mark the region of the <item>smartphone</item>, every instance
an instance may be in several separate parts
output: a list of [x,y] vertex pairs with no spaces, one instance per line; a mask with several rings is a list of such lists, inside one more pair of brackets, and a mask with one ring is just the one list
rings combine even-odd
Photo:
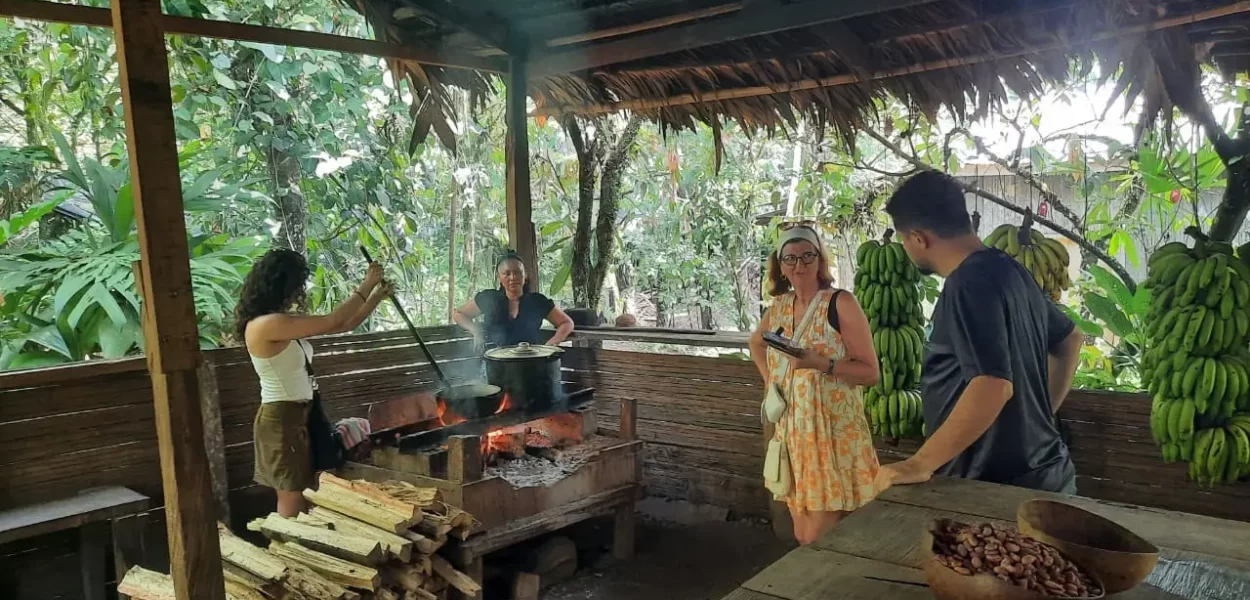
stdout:
[[789,355],[797,357],[802,355],[803,349],[793,345],[792,341],[782,335],[784,330],[780,328],[773,332],[768,332],[763,334],[763,339],[767,345]]

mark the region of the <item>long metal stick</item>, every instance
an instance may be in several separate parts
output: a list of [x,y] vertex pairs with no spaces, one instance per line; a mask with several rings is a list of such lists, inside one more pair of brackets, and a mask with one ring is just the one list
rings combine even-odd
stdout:
[[[393,293],[388,296],[394,307],[399,314],[418,343],[439,380],[445,389],[450,389],[451,386],[418,332],[416,328]],[[368,262],[372,263],[373,261],[367,249],[361,246],[360,250]]]

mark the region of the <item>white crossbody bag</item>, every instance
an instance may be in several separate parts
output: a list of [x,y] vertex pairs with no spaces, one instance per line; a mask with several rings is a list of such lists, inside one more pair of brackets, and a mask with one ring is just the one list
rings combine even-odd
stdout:
[[775,499],[788,495],[793,484],[792,470],[785,440],[785,433],[782,422],[787,406],[779,388],[775,383],[770,383],[764,401],[761,406],[762,417],[777,428],[768,444],[764,465],[764,476],[765,486],[773,495]]

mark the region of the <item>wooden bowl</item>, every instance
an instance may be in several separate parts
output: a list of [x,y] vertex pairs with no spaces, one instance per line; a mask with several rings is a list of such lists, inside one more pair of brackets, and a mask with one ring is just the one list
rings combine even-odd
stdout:
[[1035,499],[1021,503],[1017,511],[1017,526],[1023,534],[1052,546],[1102,581],[1108,594],[1115,594],[1132,588],[1143,581],[1154,570],[1159,558],[1159,549],[1148,541],[1110,520],[1072,505],[1048,500]]
[[[930,589],[938,600],[1079,600],[1072,597],[1041,594],[1001,580],[989,574],[980,574],[969,576],[962,575],[947,567],[938,561],[934,549],[935,538],[932,532],[935,528],[943,528],[950,519],[937,519],[931,523],[926,530],[922,545],[923,563],[923,571]],[[1090,577],[1099,588],[1103,586],[1097,575],[1086,570]],[[1104,598],[1106,592],[1093,596],[1084,596],[1080,600],[1094,600]],[[1072,560],[1082,570],[1084,566],[1080,561]]]

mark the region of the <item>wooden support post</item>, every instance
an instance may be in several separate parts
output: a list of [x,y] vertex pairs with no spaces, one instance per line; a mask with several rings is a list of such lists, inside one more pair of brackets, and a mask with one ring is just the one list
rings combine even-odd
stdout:
[[636,399],[632,398],[622,398],[620,401],[620,438],[627,441],[633,441],[637,439],[637,422]]
[[448,439],[448,463],[447,472],[449,480],[466,483],[482,479],[483,463],[481,451],[481,436],[453,436]]
[[113,0],[111,10],[122,93],[142,272],[145,349],[153,388],[172,580],[179,600],[218,600],[225,596],[209,468],[204,445],[197,376],[199,343],[192,289],[166,50],[160,0]]
[[536,242],[532,220],[532,205],[527,126],[528,122],[527,105],[525,55],[512,56],[506,91],[506,114],[507,128],[505,156],[506,164],[506,210],[510,244],[521,255],[532,278],[537,281],[538,267]]
[[222,421],[216,366],[213,362],[205,360],[200,366],[197,373],[200,393],[200,411],[204,426],[204,443],[210,471],[211,486],[217,509],[217,521],[231,523],[229,500],[229,488],[225,456],[224,429]]
[[[635,500],[632,496],[629,501],[617,507],[614,512],[613,551],[613,556],[619,559],[630,559],[634,556],[635,544]],[[620,403],[620,420],[619,430],[621,440],[633,441],[637,439],[637,404],[635,398],[621,398]],[[635,484],[642,484],[642,456],[634,456],[635,464]]]

